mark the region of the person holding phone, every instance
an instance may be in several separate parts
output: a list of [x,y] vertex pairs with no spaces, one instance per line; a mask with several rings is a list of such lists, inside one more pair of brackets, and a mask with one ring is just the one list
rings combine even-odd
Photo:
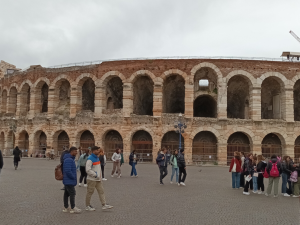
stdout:
[[121,172],[120,165],[121,158],[120,149],[116,149],[116,152],[113,154],[112,159],[113,163],[113,167],[111,175],[111,177],[114,177],[114,174],[117,169],[118,178],[122,177],[121,176]]

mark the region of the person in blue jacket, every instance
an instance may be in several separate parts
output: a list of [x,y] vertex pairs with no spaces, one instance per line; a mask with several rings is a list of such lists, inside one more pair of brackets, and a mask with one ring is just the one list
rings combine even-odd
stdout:
[[[64,196],[64,207],[63,212],[77,213],[81,213],[81,210],[76,207],[75,206],[75,196],[76,194],[75,187],[77,184],[77,174],[76,169],[75,158],[77,154],[77,148],[75,147],[71,147],[69,151],[69,153],[66,153],[63,158],[63,183],[65,187]],[[70,196],[70,200],[71,208],[70,210],[69,207],[68,200]]]

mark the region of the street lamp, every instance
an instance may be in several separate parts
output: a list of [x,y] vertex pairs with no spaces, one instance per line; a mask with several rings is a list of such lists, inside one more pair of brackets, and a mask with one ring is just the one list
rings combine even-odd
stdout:
[[184,133],[184,129],[188,128],[187,127],[184,121],[184,119],[181,113],[179,114],[179,118],[177,122],[175,122],[174,128],[176,128],[176,133],[179,133],[179,152],[182,149],[181,144],[181,134]]

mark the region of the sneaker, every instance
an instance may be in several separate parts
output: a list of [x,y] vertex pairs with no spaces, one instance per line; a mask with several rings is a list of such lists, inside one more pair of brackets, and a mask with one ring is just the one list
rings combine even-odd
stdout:
[[178,184],[179,187],[180,185],[180,183],[176,183]]
[[103,182],[104,181],[108,180],[106,178],[102,178]]
[[274,198],[278,197],[278,195],[274,195]]
[[103,206],[102,205],[102,210],[111,209],[114,207],[112,206],[107,204]]
[[79,209],[76,207],[74,207],[74,208],[70,210],[70,213],[74,214],[73,213],[77,214],[81,213],[81,209]]
[[268,197],[269,196],[266,192],[265,195],[266,196]]
[[114,176],[115,175],[111,175],[112,179]]
[[187,186],[182,182],[181,181],[180,185],[185,186]]
[[173,183],[171,180],[170,184],[174,184]]
[[69,212],[70,208],[64,208],[63,211],[64,213]]
[[90,205],[91,206],[87,206],[85,210],[88,211],[95,211],[95,208]]
[[121,174],[119,174],[119,177],[121,177]]
[[134,176],[137,177],[138,177],[138,175]]
[[282,196],[286,197],[290,197],[290,195],[286,193]]
[[17,167],[15,165],[15,170],[17,170]]
[[116,178],[121,178],[121,176],[119,176]]
[[243,192],[244,195],[250,195],[250,193],[248,192]]
[[84,184],[84,187],[87,187],[87,184]]
[[257,195],[258,193],[259,195],[264,193],[262,191],[258,191]]
[[255,194],[259,192],[256,191],[251,191]]
[[81,183],[79,183],[78,186],[81,187]]
[[164,185],[164,183],[162,182],[160,182],[160,185]]
[[293,195],[294,198],[299,198],[299,195]]

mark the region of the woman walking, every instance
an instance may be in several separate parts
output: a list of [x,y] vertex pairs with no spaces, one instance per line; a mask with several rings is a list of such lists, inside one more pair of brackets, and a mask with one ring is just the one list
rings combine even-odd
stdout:
[[173,184],[173,180],[172,182],[174,174],[176,173],[176,184],[178,184],[179,174],[179,168],[177,162],[178,150],[176,149],[171,157],[170,162],[170,163],[172,166],[172,172],[171,179],[170,183]]
[[264,178],[263,174],[265,171],[265,169],[267,165],[268,164],[264,161],[265,159],[262,155],[258,155],[257,158],[257,163],[258,161],[257,168],[256,167],[258,175],[257,182],[258,195],[259,194],[264,194]]
[[136,153],[135,155],[136,150],[133,150],[129,157],[129,165],[133,166],[132,167],[131,173],[131,177],[133,177],[134,174],[136,178],[137,177],[138,177],[136,169],[136,160],[137,162]]
[[108,180],[104,177],[104,168],[106,164],[106,157],[104,153],[104,150],[102,149],[100,149],[100,153],[99,158],[101,167],[102,175],[102,180],[104,181]]
[[291,171],[289,167],[290,157],[288,156],[284,156],[281,162],[282,164],[282,170],[283,168],[282,177],[282,195],[286,197],[290,197],[290,196],[287,192],[287,186],[288,180],[292,171]]
[[14,159],[14,166],[16,171],[18,167],[19,161],[21,161],[22,152],[21,151],[18,147],[17,145],[13,151]]
[[85,153],[80,156],[78,161],[77,162],[77,170],[80,170],[81,176],[80,174],[79,183],[79,187],[81,187],[82,183],[83,180],[84,182],[84,187],[87,187],[87,177],[86,168],[86,164],[89,154],[89,150],[86,150]]
[[252,161],[253,157],[253,156],[250,152],[250,155],[249,153],[245,160],[244,167],[243,166],[244,170],[244,174],[246,175],[246,183],[244,187],[244,191],[243,194],[248,195],[250,195],[249,191],[248,191],[249,189],[249,185],[251,190],[251,185],[253,190],[253,183],[251,181],[253,173],[254,170]]
[[121,173],[120,164],[121,158],[120,149],[116,149],[116,152],[113,154],[112,159],[113,163],[113,167],[111,175],[111,177],[114,177],[114,174],[117,169],[118,177],[119,178],[121,177]]
[[238,189],[240,188],[240,180],[241,174],[240,176],[241,171],[241,167],[242,161],[241,163],[240,153],[236,151],[234,152],[234,156],[231,161],[229,172],[233,173],[232,174],[232,188],[235,189],[235,188]]

